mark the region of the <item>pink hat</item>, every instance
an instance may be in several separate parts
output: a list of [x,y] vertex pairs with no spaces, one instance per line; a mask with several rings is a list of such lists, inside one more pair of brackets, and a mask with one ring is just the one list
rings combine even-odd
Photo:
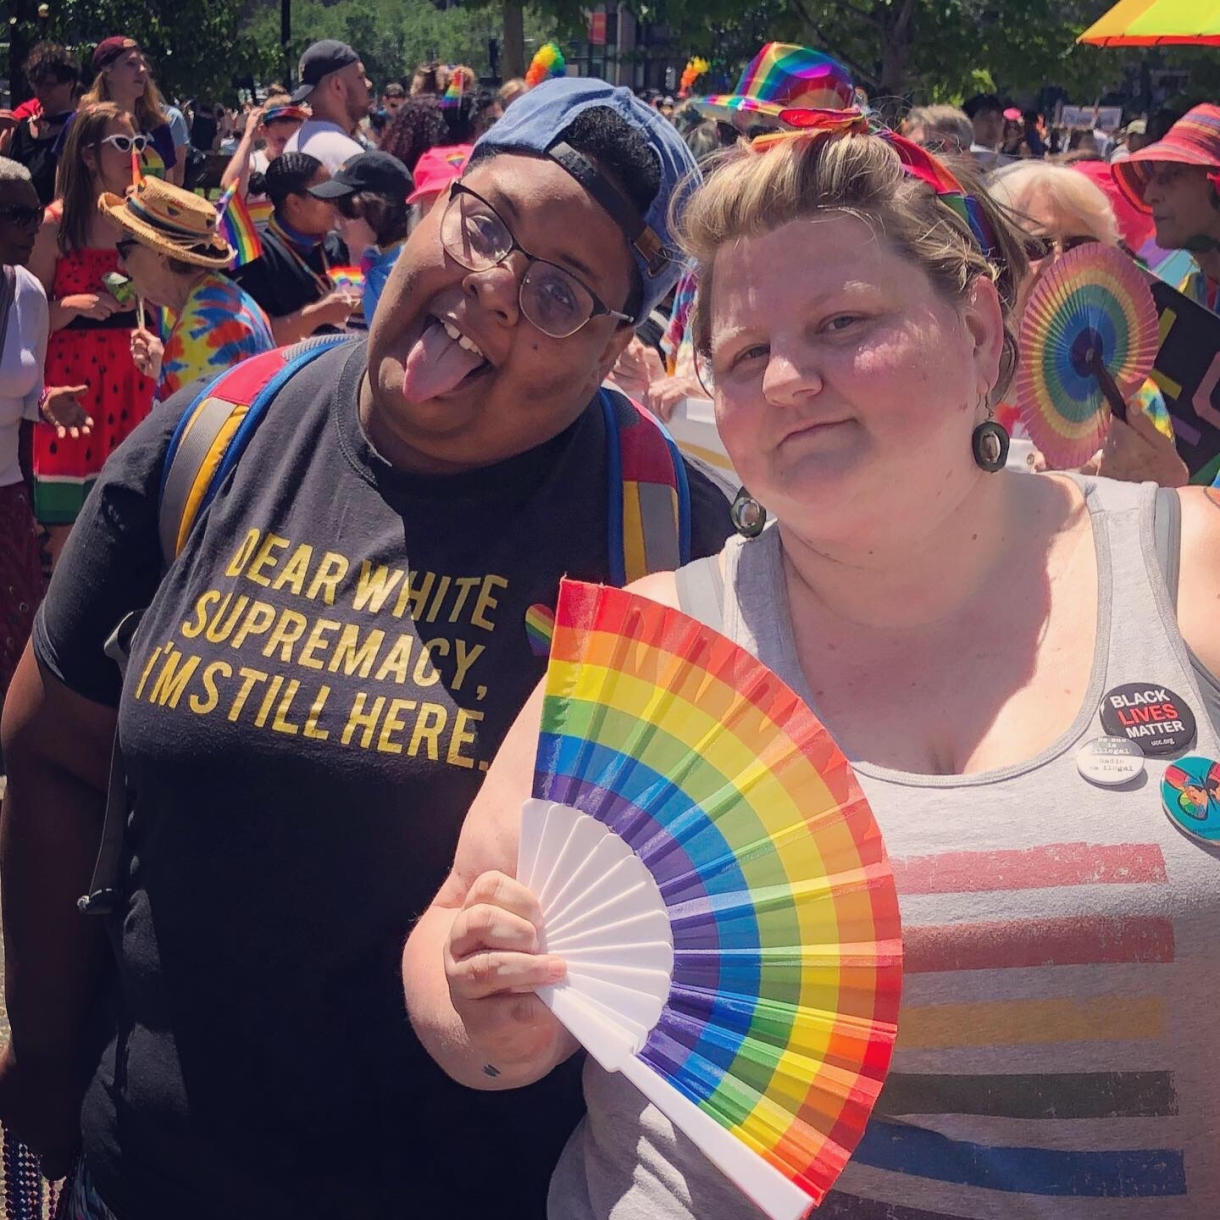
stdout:
[[1119,187],[1130,202],[1142,212],[1150,213],[1152,208],[1144,202],[1144,192],[1153,172],[1152,163],[1177,163],[1203,167],[1211,170],[1213,179],[1220,177],[1220,106],[1204,103],[1195,107],[1169,129],[1163,138],[1119,161],[1111,163],[1111,170]]
[[426,197],[443,191],[449,184],[460,176],[473,150],[473,144],[435,147],[424,152],[417,161],[413,174],[414,188],[407,200],[408,203],[415,203]]
[[1022,113],[1017,107],[1008,107],[1003,112],[1003,119],[1010,121],[1022,121]]

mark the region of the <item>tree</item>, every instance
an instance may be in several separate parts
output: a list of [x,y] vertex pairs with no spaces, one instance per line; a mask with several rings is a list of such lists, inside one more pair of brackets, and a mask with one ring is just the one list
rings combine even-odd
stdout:
[[[1121,77],[1121,62],[1114,54],[1075,44],[1075,38],[1106,6],[1106,0],[760,0],[744,6],[737,0],[632,0],[637,12],[646,8],[649,21],[668,27],[676,54],[706,53],[713,61],[712,79],[729,84],[762,43],[772,39],[809,45],[835,55],[882,108],[902,109],[914,99],[949,99],[976,91],[975,81],[991,77],[1003,91],[1018,95],[1035,94],[1046,84],[1060,84],[1078,97],[1089,98]],[[557,0],[560,14],[566,11],[566,0]]]
[[49,0],[46,18],[37,16],[37,5],[23,0],[14,11],[18,23],[11,27],[13,59],[23,58],[20,50],[43,38],[61,42],[77,50],[86,65],[95,43],[114,33],[125,33],[138,40],[153,60],[157,81],[166,94],[183,97],[230,90],[235,76],[248,69],[255,56],[255,47],[240,34],[243,0]]

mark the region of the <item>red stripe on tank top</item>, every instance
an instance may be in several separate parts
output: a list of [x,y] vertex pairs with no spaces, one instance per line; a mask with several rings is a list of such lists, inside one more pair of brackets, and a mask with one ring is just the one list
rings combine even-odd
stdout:
[[1050,888],[1100,884],[1163,884],[1167,880],[1164,860],[1160,847],[1155,844],[1098,845],[1080,842],[1046,845],[1031,849],[949,853],[891,860],[899,893],[922,894],[977,892]]
[[1009,968],[1129,963],[1157,964],[1173,962],[1175,945],[1172,920],[1157,917],[1119,918],[1097,916],[1004,921],[919,927],[908,925],[904,931],[904,970],[905,974]]

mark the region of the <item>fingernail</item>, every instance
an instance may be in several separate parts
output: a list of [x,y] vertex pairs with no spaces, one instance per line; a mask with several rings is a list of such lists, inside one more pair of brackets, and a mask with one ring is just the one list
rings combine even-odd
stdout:
[[549,963],[546,975],[548,982],[556,982],[560,981],[566,977],[566,963],[561,959],[554,959]]

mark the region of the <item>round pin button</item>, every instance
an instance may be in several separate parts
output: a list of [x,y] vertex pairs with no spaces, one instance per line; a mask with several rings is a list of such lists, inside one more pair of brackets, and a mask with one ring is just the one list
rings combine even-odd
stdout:
[[1166,813],[1177,827],[1193,838],[1211,844],[1220,844],[1220,763],[1200,756],[1185,756],[1167,765],[1161,787],[1162,801]]
[[1089,741],[1082,746],[1076,756],[1076,764],[1080,775],[1095,785],[1107,787],[1125,784],[1143,774],[1146,765],[1143,752],[1137,744],[1122,737],[1103,736]]
[[1194,714],[1178,694],[1165,687],[1150,683],[1131,683],[1113,688],[1104,695],[1101,705],[1101,722],[1108,736],[1122,738],[1137,745],[1145,756],[1161,756],[1174,753],[1188,746],[1195,739],[1196,725]]

